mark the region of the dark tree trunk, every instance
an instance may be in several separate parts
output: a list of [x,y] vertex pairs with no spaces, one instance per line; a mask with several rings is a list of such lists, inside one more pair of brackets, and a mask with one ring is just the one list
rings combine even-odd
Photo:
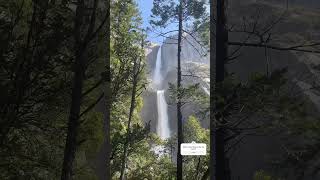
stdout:
[[111,148],[110,129],[110,120],[111,108],[112,100],[111,102],[112,97],[111,90],[111,72],[110,49],[110,0],[108,0],[107,13],[108,13],[107,18],[106,24],[107,30],[106,37],[107,35],[107,44],[106,48],[107,53],[106,62],[106,91],[105,95],[106,105],[106,115],[104,119],[105,135],[106,149],[106,156],[105,160],[106,166],[106,178],[104,179],[111,179],[110,158],[111,152],[112,146]]
[[[216,54],[215,73],[213,70],[213,65],[214,59],[212,55],[210,59],[211,61],[211,78],[213,83],[214,72],[215,74],[215,86],[211,85],[211,92],[212,92],[210,100],[211,105],[210,128],[211,128],[210,135],[211,142],[210,146],[211,154],[210,160],[211,176],[210,180],[228,180],[230,176],[228,169],[228,164],[225,152],[225,141],[226,131],[224,126],[225,122],[223,118],[219,112],[222,105],[218,103],[217,99],[215,97],[219,96],[221,94],[222,86],[222,82],[224,81],[225,73],[225,62],[227,61],[228,53],[228,42],[227,19],[227,0],[217,0],[216,9],[217,16],[216,25],[216,35],[214,36],[213,28],[213,16],[214,18],[213,9],[214,9],[212,0],[211,2],[211,24],[210,35],[211,41],[210,48],[210,52],[213,52],[214,44],[214,37],[216,38]],[[214,93],[217,96],[213,97]],[[213,174],[214,171],[215,177]]]
[[195,179],[199,179],[198,178],[200,171],[201,161],[201,157],[198,157],[197,167],[196,168],[195,175]]
[[182,108],[181,97],[181,51],[182,31],[183,11],[183,0],[180,0],[179,9],[179,20],[178,39],[178,50],[177,59],[178,63],[177,72],[177,88],[178,92],[177,101],[177,122],[178,132],[177,130],[178,136],[178,143],[177,162],[177,180],[182,180],[182,169],[183,165],[182,163],[181,146],[180,148],[182,141],[183,143],[183,130],[182,125],[183,127],[182,117],[181,106]]
[[84,5],[83,1],[79,0],[76,11],[75,26],[74,28],[75,32],[75,69],[73,86],[72,93],[72,97],[70,111],[68,125],[67,136],[64,155],[62,171],[61,180],[68,180],[72,179],[72,172],[75,156],[77,144],[77,137],[79,121],[80,110],[81,104],[83,83],[85,71],[84,64],[85,66],[85,59],[86,49],[83,45],[81,38],[81,27],[83,23],[84,11]]
[[[214,180],[215,178],[214,174],[215,170],[215,155],[214,157],[215,151],[215,137],[214,132],[215,126],[214,121],[215,123],[215,116],[214,118],[215,109],[213,108],[215,105],[215,96],[214,98],[215,90],[215,83],[212,83],[216,80],[214,79],[215,75],[215,67],[214,65],[215,59],[213,55],[214,54],[215,42],[215,37],[214,24],[213,22],[215,21],[214,16],[214,5],[213,1],[215,0],[210,0],[210,157],[209,168],[210,170],[205,171],[210,173],[210,180]],[[205,175],[202,179],[202,180],[206,179]],[[204,175],[209,174],[209,173],[204,173],[206,174]]]
[[112,101],[111,85],[111,81],[110,58],[110,0],[108,0],[108,3],[106,9],[106,16],[107,18],[105,23],[106,31],[105,35],[106,41],[106,55],[105,64],[106,70],[104,74],[103,75],[103,79],[105,80],[105,84],[103,86],[104,96],[102,104],[102,111],[104,115],[104,126],[103,124],[104,132],[104,141],[100,150],[97,155],[96,159],[97,167],[97,173],[100,180],[106,180],[111,179],[110,166],[111,149],[110,130],[110,116]]

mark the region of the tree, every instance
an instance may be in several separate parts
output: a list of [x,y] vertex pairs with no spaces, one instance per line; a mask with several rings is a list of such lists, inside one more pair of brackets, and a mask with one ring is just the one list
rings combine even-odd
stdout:
[[[141,54],[134,55],[132,54],[133,61],[132,78],[132,84],[131,101],[130,105],[128,121],[127,126],[127,133],[126,138],[124,144],[124,150],[122,159],[121,172],[120,179],[123,180],[125,179],[125,172],[128,155],[128,149],[131,133],[131,126],[132,122],[133,114],[136,104],[136,99],[138,91],[137,89],[139,84],[140,77],[143,71],[144,66],[143,63],[143,58]],[[144,48],[144,38],[142,37],[141,46],[142,51]],[[136,52],[140,52],[138,48]],[[142,36],[144,36],[143,33]]]
[[188,19],[188,17],[199,18],[201,17],[205,10],[204,5],[204,1],[186,0],[180,0],[178,4],[174,1],[171,0],[163,2],[159,0],[155,0],[152,11],[153,15],[152,17],[159,17],[160,19],[155,20],[151,20],[150,23],[156,26],[163,27],[167,26],[167,22],[172,22],[176,20],[178,21],[178,31],[177,44],[178,48],[177,61],[177,104],[177,112],[178,142],[177,147],[178,145],[177,158],[177,179],[180,180],[182,179],[182,158],[180,146],[183,141],[183,131],[182,114],[181,110],[182,106],[181,97],[181,91],[182,87],[181,80],[182,82],[181,75],[181,52],[182,32],[186,32],[183,27],[183,21]]
[[[9,3],[6,1],[0,1],[2,11],[5,15],[1,17],[1,64],[1,91],[3,95],[1,102],[1,136],[0,134],[1,158],[5,162],[1,168],[1,179],[24,178],[40,178],[56,177],[57,169],[60,159],[61,152],[57,138],[61,138],[64,132],[63,130],[59,132],[55,130],[61,122],[61,118],[64,114],[65,110],[60,108],[65,106],[68,102],[67,94],[70,91],[67,85],[70,79],[68,78],[70,63],[63,59],[70,49],[66,48],[71,34],[68,25],[71,16],[68,11],[62,12],[57,11],[55,6],[49,6],[48,1],[22,1],[16,0]],[[51,153],[52,149],[56,149],[56,153]],[[33,171],[38,166],[38,172]],[[43,174],[49,174],[47,177]],[[56,133],[55,137],[51,136]],[[64,22],[60,21],[64,18]],[[66,70],[62,73],[62,69]],[[52,169],[46,167],[53,167]]]
[[[136,4],[132,1],[112,1],[111,7],[111,58],[112,86],[111,131],[112,150],[110,159],[111,161],[111,177],[117,179],[128,179],[137,177],[138,173],[149,177],[150,172],[146,172],[151,165],[148,163],[158,163],[156,157],[150,149],[149,141],[153,141],[150,134],[148,124],[144,125],[139,115],[143,104],[141,96],[146,86],[145,72],[144,65],[145,67],[144,46],[145,41],[141,42],[141,38],[145,36],[141,28],[141,19]],[[153,178],[154,175],[149,178]]]
[[[74,15],[72,9],[68,6],[63,6],[60,2],[50,1],[44,1],[14,0],[9,3],[5,1],[0,1],[4,16],[1,16],[1,43],[1,90],[5,95],[1,101],[1,146],[0,155],[5,163],[1,164],[1,179],[13,179],[17,178],[30,179],[59,179],[63,155],[63,142],[66,132],[66,119],[69,112],[66,107],[70,107],[71,80],[74,49],[72,47],[74,40],[72,35],[73,29],[72,25]],[[97,70],[91,71],[98,63],[97,59],[90,50],[85,76],[82,107],[86,107],[80,115],[81,119],[78,124],[79,134],[77,138],[77,153],[75,157],[76,164],[73,168],[77,179],[94,176],[88,163],[83,157],[89,159],[99,146],[101,142],[101,132],[102,128],[99,113],[90,111],[101,96],[91,87],[100,76]],[[92,43],[89,47],[102,48],[96,43]],[[86,167],[85,171],[79,173],[79,169]],[[97,19],[102,21],[103,17]]]
[[[225,153],[225,136],[226,138],[225,123],[226,123],[221,112],[222,105],[219,101],[219,95],[223,89],[222,84],[224,80],[225,73],[225,69],[224,65],[227,60],[228,56],[228,45],[227,18],[226,10],[227,4],[227,0],[217,0],[216,9],[217,13],[216,30],[216,34],[217,35],[213,36],[213,28],[211,25],[210,36],[210,47],[212,48],[215,41],[216,43],[216,49],[215,80],[215,90],[212,82],[211,84],[210,94],[216,94],[216,99],[213,95],[210,99],[211,104],[210,119],[210,130],[211,128],[210,137],[211,141],[210,146],[211,153],[216,152],[211,155],[211,162],[210,164],[211,172],[215,172],[215,178],[217,179],[226,180],[230,178],[227,171],[227,161]],[[212,24],[214,18],[214,8],[212,0],[210,5],[211,11],[210,19]],[[214,66],[214,56],[211,54],[210,59],[211,64],[210,71],[213,72]],[[211,179],[213,180],[214,178],[213,174],[210,175]],[[212,73],[210,77],[214,76]],[[215,109],[211,108],[215,106]],[[213,160],[215,155],[215,161]],[[216,40],[213,38],[216,37]],[[211,52],[212,54],[213,50]]]
[[[207,170],[207,166],[209,166],[209,160],[208,156],[187,156],[186,158],[185,156],[186,162],[184,166],[184,179],[199,179],[204,176]],[[209,144],[209,130],[206,129],[201,127],[201,124],[200,124],[198,119],[193,116],[190,116],[188,120],[184,125],[185,139],[188,142],[199,142]],[[210,151],[207,148],[208,152]]]
[[81,101],[83,82],[85,72],[84,67],[87,60],[85,57],[87,55],[85,51],[88,50],[84,46],[81,35],[81,27],[83,23],[84,14],[84,10],[85,6],[83,1],[79,1],[76,9],[75,32],[75,65],[74,86],[72,92],[72,102],[70,112],[68,127],[68,131],[65,150],[64,160],[62,170],[61,180],[67,180],[72,179],[72,169],[76,151],[77,143],[78,128],[80,112]]
[[[89,62],[88,58],[89,54],[88,48],[93,39],[97,37],[97,35],[101,29],[100,27],[104,27],[105,20],[101,22],[96,30],[96,22],[97,10],[99,2],[98,0],[94,0],[91,5],[93,6],[89,15],[85,12],[88,5],[87,6],[83,0],[78,0],[77,3],[75,12],[76,14],[74,26],[74,58],[75,56],[74,68],[75,68],[72,92],[72,97],[71,102],[69,119],[68,124],[67,136],[62,169],[61,178],[63,180],[67,180],[72,178],[72,172],[73,164],[77,147],[78,126],[80,118],[83,113],[87,112],[87,110],[80,114],[81,105],[83,96],[82,92],[85,73],[86,73],[86,67]],[[89,19],[87,29],[85,34],[83,34],[85,21],[87,19]],[[101,100],[103,96],[100,96],[97,101]],[[105,18],[106,20],[108,17],[108,12]],[[92,109],[89,105],[88,110]]]

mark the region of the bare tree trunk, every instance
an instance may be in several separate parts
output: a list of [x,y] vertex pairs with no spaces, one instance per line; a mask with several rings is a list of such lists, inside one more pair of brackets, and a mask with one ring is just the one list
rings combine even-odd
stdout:
[[84,13],[84,4],[83,0],[78,0],[78,2],[76,10],[75,27],[74,26],[75,34],[75,70],[73,83],[72,96],[69,119],[68,124],[67,136],[65,149],[62,169],[61,180],[68,180],[72,179],[72,172],[75,156],[77,144],[77,138],[79,121],[80,109],[81,104],[83,83],[85,71],[84,64],[85,66],[85,59],[86,49],[83,45],[81,38],[81,27],[83,23]]
[[[211,98],[211,100],[216,101],[210,105],[215,105],[215,111],[211,109],[212,116],[211,117],[211,131],[210,136],[212,144],[211,145],[211,161],[215,159],[215,176],[216,180],[228,180],[229,178],[228,164],[225,152],[225,138],[226,134],[225,123],[226,123],[222,116],[219,112],[222,108],[220,103],[218,103],[217,99]],[[216,11],[217,11],[216,36],[216,59],[215,76],[215,93],[219,96],[221,93],[222,87],[222,83],[224,80],[225,73],[225,69],[224,65],[227,60],[228,56],[228,41],[227,18],[227,0],[217,0]],[[214,178],[213,174],[211,174],[211,180],[215,179]],[[210,46],[213,47],[213,40]],[[216,112],[215,116],[212,115]],[[216,121],[215,125],[212,124]],[[211,166],[214,164],[211,162]],[[213,36],[210,37],[213,38]]]
[[209,167],[202,179],[203,180],[207,179],[207,177],[210,171],[210,180],[214,180],[215,178],[214,174],[215,170],[215,155],[214,157],[215,151],[215,136],[214,132],[215,126],[215,116],[214,118],[215,109],[213,108],[215,105],[215,96],[214,98],[215,92],[215,83],[212,83],[216,80],[214,80],[215,74],[215,67],[214,65],[215,59],[213,55],[215,46],[215,41],[214,20],[215,22],[214,15],[214,9],[215,9],[213,0],[210,0],[210,158]]
[[197,167],[196,168],[195,175],[195,179],[197,180],[199,175],[200,170],[201,158],[202,157],[198,157]]
[[178,50],[177,59],[178,63],[177,72],[177,88],[178,92],[177,101],[177,115],[178,139],[178,143],[177,162],[177,180],[182,180],[182,170],[183,166],[182,161],[183,163],[181,152],[181,144],[183,141],[183,130],[182,125],[183,127],[182,117],[181,106],[182,108],[181,97],[181,47],[182,33],[183,23],[182,25],[183,17],[183,0],[180,0],[179,9],[179,20],[178,39]]
[[106,12],[106,16],[107,18],[105,23],[106,31],[105,35],[104,35],[106,39],[106,55],[105,64],[106,70],[104,75],[103,76],[105,83],[103,86],[104,96],[102,104],[102,111],[104,115],[104,126],[103,124],[104,132],[104,141],[100,150],[97,155],[96,159],[97,165],[97,174],[100,180],[106,180],[111,179],[110,166],[111,151],[110,128],[110,115],[112,104],[111,95],[112,97],[111,86],[111,81],[110,58],[110,0],[107,0]]

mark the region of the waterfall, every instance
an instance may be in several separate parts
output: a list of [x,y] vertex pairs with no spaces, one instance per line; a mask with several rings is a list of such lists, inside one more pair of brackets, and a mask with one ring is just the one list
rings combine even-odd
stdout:
[[160,46],[157,53],[157,56],[155,68],[153,76],[153,84],[155,89],[159,89],[161,85],[162,77],[161,72],[162,58],[161,54],[162,50],[162,47]]
[[166,139],[170,137],[170,133],[169,126],[167,108],[167,104],[165,100],[164,91],[165,90],[158,90],[157,93],[157,102],[158,118],[157,129],[157,133],[161,138],[162,139]]
[[161,45],[158,51],[155,68],[153,76],[153,84],[155,88],[157,91],[157,107],[158,115],[157,128],[157,133],[161,139],[166,139],[170,137],[170,133],[168,117],[168,113],[167,104],[165,98],[165,93],[164,95],[165,90],[161,89],[162,81],[163,79],[161,73],[162,60],[161,53],[162,47],[161,49]]

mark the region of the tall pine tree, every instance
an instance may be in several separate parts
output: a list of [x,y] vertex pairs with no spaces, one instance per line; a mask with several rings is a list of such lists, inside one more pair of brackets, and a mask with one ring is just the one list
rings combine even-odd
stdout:
[[178,48],[177,59],[177,100],[176,104],[177,108],[177,123],[178,131],[177,129],[178,139],[177,164],[177,179],[180,180],[182,179],[182,161],[183,163],[181,152],[181,148],[180,146],[183,141],[183,124],[182,119],[183,119],[181,110],[182,106],[181,97],[182,96],[181,91],[182,87],[181,80],[182,82],[181,75],[181,45],[183,38],[182,36],[186,29],[184,29],[183,24],[187,19],[191,17],[196,19],[201,17],[201,16],[205,11],[205,6],[204,8],[205,1],[189,0],[179,0],[178,2],[173,0],[162,1],[160,0],[156,0],[152,3],[154,4],[152,11],[153,15],[152,16],[156,20],[151,20],[150,24],[160,27],[165,27],[169,24],[175,21],[178,21],[178,27],[177,31],[178,33],[177,44]]

